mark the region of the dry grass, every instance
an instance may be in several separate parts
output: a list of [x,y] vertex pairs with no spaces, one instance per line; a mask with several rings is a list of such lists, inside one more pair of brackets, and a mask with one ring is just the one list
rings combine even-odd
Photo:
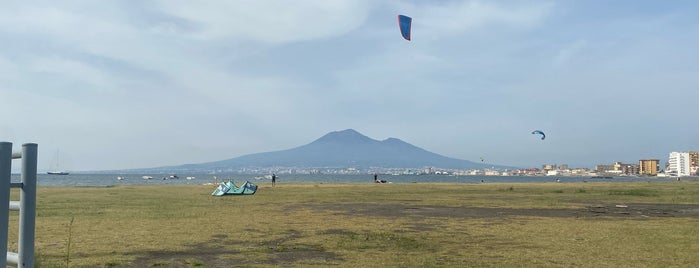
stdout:
[[[403,267],[558,267],[567,266],[594,267],[645,267],[692,266],[699,262],[699,199],[699,182],[645,182],[641,183],[440,184],[280,184],[275,189],[263,184],[254,196],[211,197],[212,186],[43,187],[39,189],[36,248],[41,267],[276,267],[280,266]],[[687,214],[666,212],[649,214],[650,210],[619,214],[591,212],[590,207],[619,204],[649,204],[684,205],[698,211]],[[16,230],[10,228],[11,237],[16,237]],[[70,258],[66,256],[70,237]],[[11,240],[10,249],[16,248],[16,243]]]

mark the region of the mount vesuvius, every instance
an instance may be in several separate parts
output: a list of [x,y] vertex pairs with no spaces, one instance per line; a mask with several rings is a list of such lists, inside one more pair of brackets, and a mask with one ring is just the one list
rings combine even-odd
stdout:
[[[494,165],[477,163],[470,161],[452,158],[433,153],[410,144],[396,138],[389,138],[381,141],[370,138],[352,129],[331,132],[308,144],[294,148],[285,150],[251,154],[225,160],[204,163],[167,167],[172,170],[210,170],[231,169],[251,167],[284,167],[317,168],[323,167],[334,168],[347,168],[351,167],[358,168],[380,167],[387,168],[417,168],[430,167],[450,169],[483,169]],[[505,168],[500,166],[493,166],[498,168]]]

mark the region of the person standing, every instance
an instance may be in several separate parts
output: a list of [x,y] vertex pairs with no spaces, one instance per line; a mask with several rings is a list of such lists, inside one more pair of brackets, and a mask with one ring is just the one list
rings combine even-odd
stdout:
[[276,176],[273,172],[272,177],[272,186],[274,187],[276,183]]
[[376,173],[374,175],[374,182],[376,183],[380,182],[378,180],[378,177]]

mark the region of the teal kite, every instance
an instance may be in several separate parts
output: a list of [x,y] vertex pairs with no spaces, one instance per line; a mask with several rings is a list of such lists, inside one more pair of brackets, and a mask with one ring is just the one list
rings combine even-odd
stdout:
[[235,195],[251,195],[255,193],[258,187],[258,186],[254,184],[247,181],[240,186],[235,185],[233,182],[227,181],[229,182],[223,182],[212,192],[211,196]]
[[541,140],[544,140],[546,136],[545,136],[544,132],[543,132],[540,130],[535,130],[530,133],[532,134],[540,134],[541,136]]

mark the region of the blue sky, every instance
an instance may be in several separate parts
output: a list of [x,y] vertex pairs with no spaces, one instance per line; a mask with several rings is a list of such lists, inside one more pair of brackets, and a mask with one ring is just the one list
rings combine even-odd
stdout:
[[[392,136],[444,156],[503,165],[534,167],[547,163],[586,167],[618,161],[631,162],[653,157],[665,161],[670,151],[699,150],[699,126],[694,115],[699,97],[699,4],[692,1],[272,1],[5,1],[0,4],[0,140],[12,141],[17,149],[24,142],[39,143],[41,169],[47,169],[56,150],[61,149],[61,166],[72,171],[150,167],[221,160],[252,153],[281,150],[306,144],[329,132],[351,128],[379,141]],[[402,40],[396,23],[398,13],[413,17],[412,42]],[[537,128],[548,134],[543,142],[530,133]]]

